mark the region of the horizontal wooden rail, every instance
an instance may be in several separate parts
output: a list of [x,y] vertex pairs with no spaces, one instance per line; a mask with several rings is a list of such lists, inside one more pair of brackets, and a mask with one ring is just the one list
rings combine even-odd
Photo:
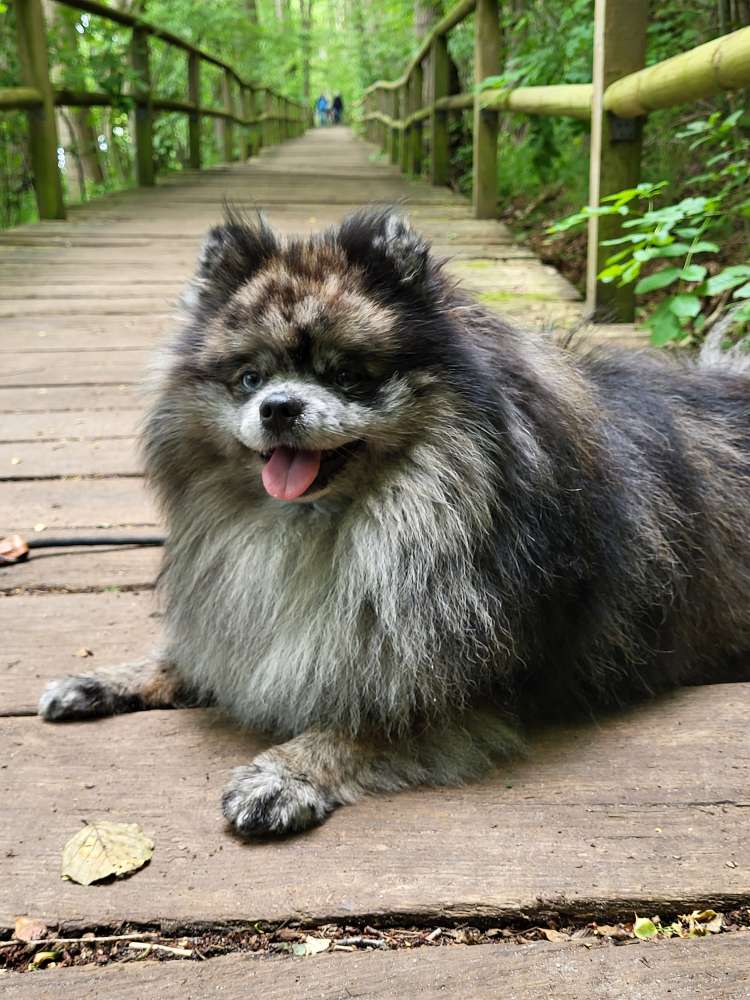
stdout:
[[[202,117],[219,118],[224,160],[236,159],[234,126],[243,130],[239,136],[240,156],[254,155],[262,146],[282,141],[304,131],[310,119],[307,108],[264,85],[244,80],[232,66],[185,40],[134,15],[92,0],[53,0],[59,4],[103,18],[132,30],[130,53],[136,80],[127,94],[52,88],[49,76],[46,30],[41,0],[16,0],[19,57],[24,86],[0,89],[0,110],[25,110],[28,114],[32,168],[40,218],[65,218],[62,186],[58,166],[58,142],[54,107],[131,107],[135,147],[136,174],[139,185],[155,184],[155,163],[153,149],[154,114],[162,111],[188,115],[189,165],[197,170],[201,167]],[[187,57],[187,100],[156,95],[151,88],[149,41],[153,37],[183,51]],[[200,102],[200,66],[205,61],[222,71],[222,107],[203,107]]]
[[515,88],[510,90],[486,90],[480,93],[479,98],[480,107],[497,110],[504,110],[532,115],[566,116],[590,121],[593,90],[592,84],[574,84]]
[[10,88],[0,88],[0,109],[9,110],[21,110],[39,106],[43,104],[43,97],[41,91],[32,87],[14,87]]
[[658,109],[675,106],[710,97],[721,92],[740,88],[750,84],[750,27],[746,27],[617,80],[607,88],[604,94],[604,109],[624,118],[639,117]]

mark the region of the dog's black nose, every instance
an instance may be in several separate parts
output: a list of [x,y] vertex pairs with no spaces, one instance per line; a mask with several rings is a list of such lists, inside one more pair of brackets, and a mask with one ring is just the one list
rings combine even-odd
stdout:
[[303,412],[304,404],[300,399],[283,393],[273,393],[265,398],[260,405],[259,412],[264,429],[280,432],[288,429]]

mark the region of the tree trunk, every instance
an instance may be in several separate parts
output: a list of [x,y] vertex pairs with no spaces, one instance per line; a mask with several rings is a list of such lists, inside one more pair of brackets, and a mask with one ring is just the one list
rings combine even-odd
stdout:
[[[73,141],[83,174],[86,183],[99,184],[104,183],[104,172],[102,167],[96,131],[93,125],[91,110],[84,108],[69,108],[66,113],[64,123]],[[45,13],[56,34],[67,51],[73,56],[78,56],[78,33],[75,28],[77,14],[48,1],[45,5]],[[75,89],[84,89],[84,84],[78,71],[79,62],[75,61],[72,65],[62,65],[54,68],[61,76],[63,83]]]
[[312,10],[313,0],[299,0],[301,23],[301,34],[300,45],[302,56],[302,73],[303,99],[308,105],[311,97],[310,90],[312,36]]
[[[246,7],[250,23],[256,26],[259,24],[259,16],[257,0],[246,0]],[[277,1],[278,6],[278,0]]]
[[[414,29],[417,41],[421,41],[429,32],[439,19],[441,11],[441,5],[439,0],[414,0]],[[431,82],[432,74],[430,68],[431,58],[429,52],[423,62],[424,71],[423,76],[423,93],[420,100],[422,105],[431,103],[433,99]]]
[[439,19],[441,9],[441,5],[438,0],[414,0],[414,29],[417,41],[421,41]]
[[355,35],[357,48],[360,74],[360,82],[364,88],[374,82],[375,77],[369,53],[369,47],[362,0],[352,0],[351,14],[353,30]]
[[65,156],[65,163],[64,172],[67,178],[69,189],[77,194],[78,200],[83,201],[86,196],[86,187],[84,171],[73,127],[67,112],[60,108],[56,113],[58,134]]

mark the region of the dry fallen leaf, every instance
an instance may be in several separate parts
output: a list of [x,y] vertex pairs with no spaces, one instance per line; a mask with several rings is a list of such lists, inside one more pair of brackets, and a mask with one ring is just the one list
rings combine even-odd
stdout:
[[86,647],[81,647],[76,653],[75,655],[82,658],[92,657],[94,655],[92,650]]
[[325,938],[316,938],[307,936],[304,941],[292,944],[291,949],[294,955],[305,957],[320,953],[329,949],[331,941]]
[[45,922],[39,918],[23,916],[18,916],[15,922],[14,938],[19,941],[29,942],[42,939],[46,936],[48,928]]
[[130,824],[101,821],[84,827],[68,841],[63,850],[62,861],[62,877],[83,885],[88,885],[113,875],[121,876],[139,869],[149,861],[153,853],[154,843],[137,824]]
[[549,942],[558,942],[570,940],[568,936],[554,929],[548,928],[539,928],[542,934]]

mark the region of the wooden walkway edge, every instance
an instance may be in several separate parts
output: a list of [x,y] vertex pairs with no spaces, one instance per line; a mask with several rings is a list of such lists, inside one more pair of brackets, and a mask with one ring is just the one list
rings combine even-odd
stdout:
[[[210,710],[158,712],[59,726],[44,724],[33,715],[40,692],[48,679],[144,654],[158,634],[159,612],[152,586],[159,556],[156,550],[110,548],[37,551],[26,565],[0,570],[0,941],[10,936],[18,915],[38,916],[58,928],[251,925],[256,920],[472,922],[572,919],[581,921],[750,906],[750,746],[747,741],[749,684],[718,685],[686,690],[609,720],[535,734],[527,759],[513,762],[485,782],[462,789],[418,789],[340,809],[326,825],[298,838],[246,845],[230,836],[220,818],[218,795],[230,768],[249,759],[259,744]],[[516,242],[500,222],[473,220],[468,202],[454,193],[403,177],[344,128],[314,131],[245,163],[167,178],[154,189],[123,192],[80,207],[64,222],[46,222],[0,234],[0,533],[71,535],[158,531],[158,517],[142,486],[136,438],[141,412],[139,385],[153,345],[173,326],[177,295],[191,272],[201,234],[220,217],[224,197],[244,208],[260,207],[283,233],[318,231],[366,202],[401,204],[440,254],[453,257],[446,268],[479,298],[524,326],[566,327],[581,320],[583,307],[573,287]],[[270,998],[363,996],[554,997],[641,997],[651,981],[653,996],[747,997],[749,934],[739,931],[712,940],[613,947],[483,945],[281,961],[234,956],[197,965],[177,963],[0,974],[0,989],[9,997],[245,996],[248,988]],[[59,879],[60,850],[84,818],[139,822],[156,843],[153,861],[130,878],[86,889]],[[598,331],[598,337],[639,342],[631,327]]]

